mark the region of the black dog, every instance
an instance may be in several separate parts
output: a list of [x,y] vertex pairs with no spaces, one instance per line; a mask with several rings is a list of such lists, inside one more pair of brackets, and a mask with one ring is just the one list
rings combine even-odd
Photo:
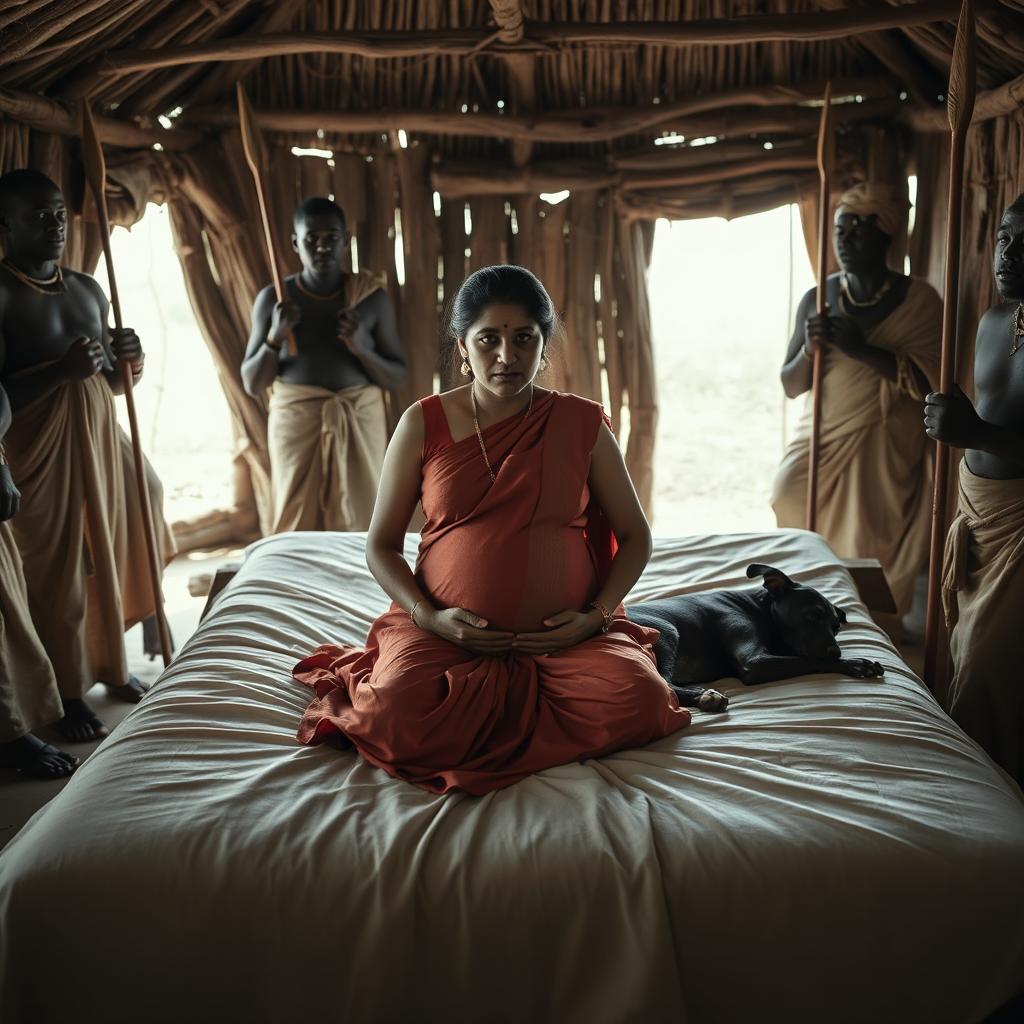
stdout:
[[658,629],[661,635],[654,647],[659,672],[675,690],[682,704],[710,711],[725,711],[729,698],[703,685],[723,678],[738,678],[747,686],[818,672],[836,672],[859,678],[876,678],[884,674],[881,664],[865,659],[843,659],[835,636],[846,621],[846,614],[811,587],[796,583],[775,567],[754,563],[747,568],[747,577],[763,576],[764,589],[752,591],[722,591],[681,596],[629,606],[628,619]]

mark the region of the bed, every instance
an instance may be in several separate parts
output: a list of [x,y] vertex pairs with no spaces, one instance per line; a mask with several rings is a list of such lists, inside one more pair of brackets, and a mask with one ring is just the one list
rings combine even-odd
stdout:
[[326,638],[358,641],[386,602],[362,563],[362,534],[296,534],[260,541],[160,682],[50,804],[36,815],[0,857],[0,1018],[7,1024],[41,1020],[138,1024],[187,1021],[516,1022],[686,1024],[729,1022],[957,1024],[982,1020],[1024,987],[1024,796],[946,716],[868,617],[842,564],[818,537],[801,531],[661,540],[632,600],[725,586],[746,586],[745,565],[764,560],[817,587],[849,612],[844,647],[885,664],[884,682],[814,676],[751,688],[724,681],[732,705],[724,716],[695,714],[691,727],[644,749],[552,769],[484,798],[430,795],[365,764],[352,752],[298,746],[293,736],[308,693],[289,678],[292,662]]

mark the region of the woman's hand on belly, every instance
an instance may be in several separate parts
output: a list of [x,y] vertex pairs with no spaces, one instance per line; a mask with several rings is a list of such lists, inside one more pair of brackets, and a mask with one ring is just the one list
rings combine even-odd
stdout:
[[514,634],[488,629],[486,620],[462,608],[453,607],[445,609],[433,609],[424,617],[423,628],[462,648],[476,654],[492,656],[500,656],[511,651]]
[[544,625],[548,627],[544,632],[517,634],[511,650],[517,654],[541,655],[572,647],[595,635],[600,632],[604,619],[599,610],[593,609],[587,612],[567,610],[544,620]]

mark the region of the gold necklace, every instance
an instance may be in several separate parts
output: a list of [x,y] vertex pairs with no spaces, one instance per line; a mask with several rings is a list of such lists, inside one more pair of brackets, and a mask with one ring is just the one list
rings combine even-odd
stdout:
[[1012,357],[1024,344],[1024,302],[1019,302],[1018,306],[1011,318],[1011,328],[1013,335],[1011,346],[1009,354]]
[[65,292],[62,271],[59,265],[55,265],[54,275],[48,279],[36,279],[22,271],[4,258],[0,264],[19,281],[36,292],[46,295],[59,295]]
[[319,294],[312,291],[303,285],[301,281],[301,275],[297,275],[294,279],[296,286],[301,293],[309,298],[321,301],[328,301],[336,299],[341,295],[344,288],[344,283],[335,291],[326,295]]
[[[496,481],[496,476],[489,459],[479,423],[477,404],[475,397],[475,380],[470,386],[470,393],[473,412],[473,420],[476,433],[483,458],[493,483]],[[525,422],[530,413],[534,396],[534,388],[531,382],[531,391],[528,406],[521,422]]]
[[840,274],[840,288],[843,301],[856,308],[865,308],[877,305],[892,286],[893,280],[888,277],[870,299],[862,301],[855,300],[850,290],[847,275],[845,271]]

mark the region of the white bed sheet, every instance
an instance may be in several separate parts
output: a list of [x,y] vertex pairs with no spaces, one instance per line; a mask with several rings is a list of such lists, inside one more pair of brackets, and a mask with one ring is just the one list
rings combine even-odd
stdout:
[[722,586],[749,586],[743,571],[752,560],[772,562],[849,609],[843,648],[886,665],[883,682],[816,676],[750,688],[726,681],[731,710],[720,716],[695,714],[692,726],[649,747],[549,770],[484,798],[430,795],[332,747],[302,748],[293,737],[309,693],[289,679],[292,663],[323,640],[358,641],[387,602],[362,563],[362,535],[294,534],[254,544],[239,575],[153,691],[0,856],[0,1019],[149,1024],[166,1021],[542,1022],[747,1023],[977,1022],[1024,986],[1024,796],[946,716],[863,611],[846,571],[819,537],[799,531],[661,540],[633,600]]

